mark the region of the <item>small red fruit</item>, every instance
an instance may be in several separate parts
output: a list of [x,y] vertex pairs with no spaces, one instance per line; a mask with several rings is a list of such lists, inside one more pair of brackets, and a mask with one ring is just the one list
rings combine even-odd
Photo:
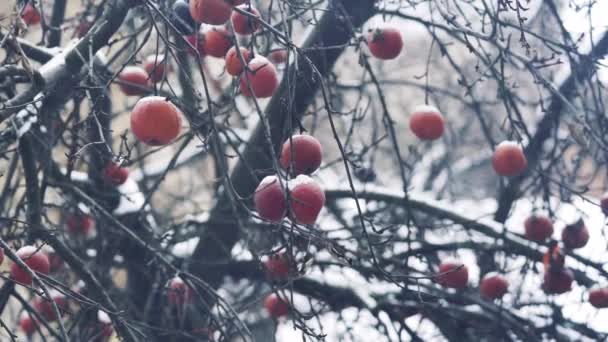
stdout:
[[[58,317],[55,312],[51,301],[40,297],[37,297],[34,303],[34,307],[39,314],[45,319],[50,322],[55,321],[59,318]],[[66,297],[63,294],[57,293],[52,295],[52,299],[59,310],[59,311],[62,316],[68,311],[68,306]]]
[[144,63],[144,69],[148,74],[152,82],[158,82],[162,80],[165,76],[167,74],[172,71],[171,65],[165,62],[163,56],[152,55],[147,57]]
[[36,332],[38,324],[33,317],[28,314],[29,313],[24,312],[20,318],[19,321],[19,326],[22,331],[28,336],[32,335]]
[[544,277],[544,281],[542,285],[543,290],[547,293],[552,294],[561,294],[567,292],[571,290],[573,279],[574,281],[574,276],[572,271],[566,268],[562,268],[560,269],[556,269],[545,272]]
[[[283,144],[280,161],[281,166],[287,171],[291,167],[295,175],[306,174],[310,174],[317,170],[321,164],[322,158],[322,147],[317,139],[309,135],[294,135]],[[293,149],[293,158],[291,153]]]
[[598,288],[590,290],[589,295],[589,300],[590,304],[596,308],[607,308],[608,306],[608,288]]
[[288,53],[286,49],[277,49],[279,50],[274,50],[269,53],[268,55],[268,59],[273,63],[277,65],[281,64],[286,62],[288,57]]
[[127,179],[129,175],[129,171],[128,168],[123,167],[116,163],[110,161],[106,165],[103,171],[103,174],[105,181],[114,186],[118,186],[124,184]]
[[444,262],[440,264],[439,269],[438,275],[436,277],[437,282],[441,285],[445,287],[450,288],[461,289],[467,287],[468,281],[468,270],[466,266],[460,263],[456,262]]
[[[41,274],[48,275],[50,268],[50,263],[47,255],[39,249],[33,246],[23,246],[15,254],[33,271]],[[26,270],[22,268],[16,263],[11,264],[11,279],[25,285],[31,285],[33,280]]]
[[482,280],[480,284],[480,292],[483,297],[491,299],[499,299],[503,297],[507,293],[509,284],[505,277],[501,275],[497,274],[487,274]]
[[179,277],[174,277],[169,281],[167,286],[168,290],[168,302],[173,305],[180,306],[187,304],[192,303],[193,299],[193,292],[191,288]]
[[246,35],[251,34],[257,31],[261,26],[259,19],[261,14],[254,8],[247,5],[243,5],[238,8],[250,13],[254,18],[240,13],[236,11],[233,11],[231,18],[234,27],[234,31],[239,34]]
[[368,47],[372,55],[377,58],[385,60],[395,59],[401,53],[403,46],[403,42],[401,34],[397,29],[391,28],[384,28],[382,29],[374,29],[369,31],[367,38]]
[[289,260],[285,254],[281,253],[282,254],[274,255],[270,256],[268,260],[265,262],[265,266],[268,276],[273,280],[284,280],[288,278],[290,270],[290,265]]
[[204,23],[212,25],[220,25],[225,23],[230,17],[232,9],[231,5],[228,1],[220,0],[190,0],[189,4],[190,8],[190,14],[195,21],[199,23]]
[[[198,31],[191,35],[185,36],[185,38],[196,50],[202,56],[206,55],[205,48],[205,38],[203,34],[199,31]],[[195,55],[195,50],[194,52],[191,48],[187,47],[186,52],[190,54]]]
[[254,201],[256,210],[262,219],[274,222],[280,222],[285,215],[286,210],[285,195],[281,187],[277,176],[266,176],[259,184],[254,195]]
[[125,95],[132,96],[136,96],[145,94],[148,91],[149,87],[148,75],[145,70],[139,67],[135,66],[126,66],[119,75],[119,80],[121,81],[120,88]]
[[35,25],[39,23],[40,23],[41,19],[40,12],[34,7],[29,3],[24,7],[21,16],[24,22],[28,25]]
[[254,96],[258,98],[264,98],[272,96],[278,87],[278,78],[275,66],[264,57],[258,55],[249,62],[248,67],[241,77],[240,84],[241,92],[246,96],[251,96],[248,85],[250,83]]
[[225,58],[225,65],[227,73],[233,76],[238,76],[244,70],[244,66],[252,59],[250,52],[246,49],[242,47],[239,49],[243,58],[246,63],[244,65],[240,60],[236,50],[236,46],[232,46],[227,52]]
[[179,134],[181,123],[181,114],[178,108],[166,98],[158,96],[149,96],[141,99],[137,102],[132,111],[130,120],[131,130],[138,140],[150,146],[159,146],[168,144]]
[[502,141],[496,148],[492,160],[493,167],[497,174],[504,176],[516,176],[524,172],[527,166],[527,160],[522,148],[516,142],[510,141]]
[[296,179],[292,180],[293,187],[291,189],[290,196],[290,204],[293,217],[298,224],[314,224],[319,214],[325,203],[325,196],[324,192],[314,180],[307,176],[303,175],[299,175]]
[[69,216],[66,221],[67,229],[68,233],[75,235],[79,235],[88,236],[91,232],[93,228],[93,220],[91,216],[87,214],[83,213],[77,213]]
[[541,215],[533,214],[526,219],[524,223],[525,233],[525,237],[529,240],[538,242],[542,242],[551,237],[553,233],[553,223],[551,219],[545,215]]
[[422,105],[415,108],[414,112],[410,115],[409,126],[413,133],[421,140],[435,140],[441,137],[444,132],[444,120],[438,109],[432,106]]
[[587,243],[589,239],[589,232],[585,225],[583,220],[579,219],[577,222],[568,225],[563,229],[562,234],[562,241],[565,247],[569,249],[575,249],[584,247]]
[[289,313],[289,304],[281,298],[279,298],[276,294],[272,294],[267,296],[264,302],[264,307],[271,317],[275,318],[279,318],[285,316]]
[[213,28],[205,33],[204,44],[204,49],[206,54],[215,57],[220,58],[224,58],[229,49],[233,46],[232,38],[230,34],[226,29],[220,28]]
[[605,215],[608,215],[608,193],[605,193],[602,197],[600,201],[600,206],[602,210]]

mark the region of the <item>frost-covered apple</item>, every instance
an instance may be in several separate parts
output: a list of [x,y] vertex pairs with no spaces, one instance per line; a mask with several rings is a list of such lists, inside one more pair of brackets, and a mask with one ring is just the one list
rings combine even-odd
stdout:
[[219,58],[224,58],[229,50],[233,45],[232,37],[226,29],[222,28],[214,28],[209,30],[205,33],[204,44],[204,50],[207,55]]
[[394,28],[378,28],[369,30],[367,37],[367,44],[372,55],[377,58],[384,60],[388,60],[396,58],[401,52],[403,48],[403,40],[400,31]]
[[553,224],[552,220],[548,217],[544,215],[540,214],[533,214],[527,218],[524,223],[525,233],[525,237],[529,240],[538,242],[542,242],[551,237],[553,233]]
[[109,161],[105,166],[103,172],[103,176],[105,181],[115,186],[122,185],[127,179],[129,175],[129,171],[128,168],[120,166],[120,164]]
[[275,174],[264,178],[259,184],[254,194],[254,202],[257,213],[262,219],[274,222],[279,222],[285,216],[286,208],[286,201],[284,192],[280,185],[279,180]]
[[461,263],[457,262],[444,262],[440,264],[438,273],[436,277],[437,282],[441,285],[445,287],[450,288],[461,289],[467,287],[468,281],[468,268]]
[[244,61],[247,62],[244,64],[242,63],[237,53],[236,47],[234,46],[227,51],[225,58],[225,67],[227,73],[233,76],[237,76],[243,72],[244,67],[251,59],[251,55],[249,51],[241,46],[239,49]]
[[150,55],[145,59],[144,64],[144,68],[152,82],[158,82],[165,78],[165,75],[172,71],[171,65],[165,61],[164,56]]
[[166,98],[158,96],[149,96],[143,98],[138,101],[132,110],[130,120],[131,130],[138,140],[150,146],[159,146],[168,144],[179,134],[181,126],[181,114],[178,108]]
[[608,306],[608,288],[596,288],[589,291],[589,300],[590,304],[596,308],[607,308]]
[[173,305],[182,306],[182,305],[192,303],[194,297],[192,289],[179,277],[175,277],[168,281],[167,288],[167,298],[169,303]]
[[275,294],[271,294],[265,298],[264,303],[264,307],[271,317],[275,318],[279,318],[285,316],[289,313],[289,304],[281,298],[280,298]]
[[409,126],[413,133],[421,140],[435,140],[441,137],[444,132],[444,119],[438,109],[432,106],[424,105],[416,107],[410,117]]
[[[46,275],[50,272],[50,263],[47,255],[40,248],[29,245],[20,248],[15,254],[34,272]],[[26,270],[14,262],[11,266],[11,270],[10,277],[15,281],[25,285],[31,285],[33,280]]]
[[486,298],[493,299],[499,299],[503,297],[507,293],[508,289],[508,283],[507,279],[503,276],[499,274],[488,274],[481,280],[479,288],[481,295]]
[[325,196],[324,192],[318,184],[311,178],[305,175],[300,175],[295,179],[289,182],[290,191],[290,205],[292,217],[298,224],[314,224],[321,210],[325,204]]
[[315,138],[309,135],[294,135],[290,139],[286,140],[282,147],[280,162],[281,166],[286,170],[291,169],[295,175],[306,174],[310,174],[317,170],[321,164],[322,158],[322,147],[319,141]]
[[271,255],[265,263],[265,267],[268,275],[270,279],[275,280],[284,280],[288,278],[290,269],[290,263],[288,257],[283,253],[275,255]]
[[552,294],[561,294],[570,291],[572,286],[572,283],[574,279],[574,275],[572,271],[566,268],[558,268],[554,269],[551,269],[544,274],[544,280],[542,286],[543,290],[547,293]]
[[145,94],[148,90],[149,86],[149,77],[146,71],[140,67],[136,66],[126,66],[121,72],[118,77],[121,82],[120,88],[125,95],[132,96],[137,96]]
[[527,159],[521,146],[513,141],[502,141],[496,148],[493,155],[492,162],[493,167],[497,174],[504,176],[516,176],[524,172],[527,167]]
[[246,96],[251,96],[251,92],[249,90],[249,83],[253,91],[253,95],[257,98],[264,98],[272,96],[275,92],[278,86],[278,78],[275,66],[264,57],[258,55],[250,61],[246,70],[241,76],[240,83],[240,91]]
[[589,232],[583,220],[579,219],[578,221],[572,224],[567,225],[563,230],[561,235],[564,246],[569,249],[575,249],[584,247],[588,243],[589,239]]
[[257,9],[248,5],[243,5],[241,6],[237,6],[241,9],[252,14],[249,16],[242,14],[237,11],[233,11],[231,18],[235,32],[239,34],[246,35],[251,34],[255,32],[262,26],[259,20],[260,14]]

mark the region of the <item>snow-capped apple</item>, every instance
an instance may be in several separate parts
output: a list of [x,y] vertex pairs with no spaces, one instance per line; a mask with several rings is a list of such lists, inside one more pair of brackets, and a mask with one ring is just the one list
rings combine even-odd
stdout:
[[148,73],[149,77],[152,82],[158,82],[165,78],[165,75],[172,71],[171,65],[164,60],[165,56],[154,55],[150,55],[145,59],[144,64],[144,70]]
[[290,269],[290,263],[288,257],[283,253],[279,253],[281,254],[271,255],[265,263],[265,268],[268,275],[270,279],[275,280],[284,280],[288,278]]
[[121,82],[120,84],[120,88],[125,95],[132,96],[137,96],[145,94],[149,88],[149,82],[148,75],[146,71],[140,67],[136,66],[126,66],[121,72],[118,77]]
[[93,228],[93,220],[91,216],[85,213],[77,212],[78,213],[71,214],[67,217],[66,222],[67,230],[69,234],[76,235],[88,236],[91,232]]
[[264,178],[259,184],[254,195],[254,202],[257,213],[263,219],[274,222],[278,222],[285,216],[286,206],[285,194],[279,182],[279,180],[275,174]]
[[572,271],[566,268],[556,268],[545,272],[542,287],[545,292],[551,294],[561,294],[570,291],[572,286],[572,283],[574,279],[574,275]]
[[553,224],[552,220],[548,217],[544,215],[540,214],[533,214],[527,218],[524,223],[525,233],[525,237],[529,240],[538,242],[542,242],[546,240],[552,236],[553,232]]
[[232,6],[239,5],[245,2],[244,0],[190,0],[189,4],[190,6],[190,13],[192,17],[196,22],[209,24],[212,25],[222,25],[229,19],[232,10]]
[[[34,272],[46,275],[50,272],[50,263],[47,255],[40,249],[34,246],[29,245],[20,248],[15,254]],[[15,281],[25,285],[31,285],[33,280],[27,270],[23,268],[16,263],[11,264],[11,270],[10,277]]]
[[127,179],[129,175],[129,171],[128,168],[124,167],[117,163],[109,161],[104,168],[103,172],[103,176],[106,182],[114,186],[122,185]]
[[194,294],[192,290],[181,278],[176,276],[170,280],[167,285],[167,294],[168,302],[173,305],[182,306],[182,305],[192,303],[194,298]]
[[285,316],[289,313],[289,305],[286,301],[279,297],[275,294],[270,294],[265,298],[264,303],[264,307],[271,317],[275,318],[279,318]]
[[39,23],[40,23],[41,19],[40,13],[31,3],[27,3],[27,4],[23,9],[22,14],[21,12],[21,17],[26,24],[29,25],[35,25]]
[[275,66],[264,57],[258,55],[250,61],[246,70],[241,76],[240,83],[240,91],[246,96],[252,96],[248,86],[250,85],[253,91],[253,95],[258,98],[264,98],[272,96],[275,92],[278,86],[278,78]]
[[306,174],[310,174],[317,170],[321,164],[322,158],[322,147],[319,141],[311,135],[293,135],[290,139],[286,140],[282,147],[280,162],[281,166],[286,170],[291,169],[295,175]]
[[457,262],[444,262],[440,264],[438,273],[436,277],[437,282],[444,287],[450,288],[461,289],[467,287],[468,283],[468,268],[464,264]]
[[571,224],[566,225],[562,232],[562,241],[565,247],[569,249],[574,249],[581,248],[585,246],[589,240],[589,232],[583,220],[580,219],[575,222]]
[[497,145],[493,155],[492,162],[493,167],[496,173],[503,176],[516,176],[524,172],[527,167],[527,159],[521,146],[513,141],[504,141]]
[[198,28],[198,26],[192,17],[190,13],[188,1],[184,0],[177,0],[172,7],[172,12],[170,17],[170,21],[181,34],[186,35],[190,35],[194,33]]
[[181,113],[177,107],[166,98],[158,96],[148,96],[139,100],[134,107],[131,113],[130,122],[131,130],[138,140],[150,146],[159,146],[168,144],[179,134],[181,126]]
[[225,67],[227,73],[233,76],[238,76],[244,70],[244,66],[251,60],[251,56],[250,52],[246,49],[242,47],[239,48],[241,54],[245,63],[244,65],[239,58],[235,45],[227,51],[225,58]]
[[290,205],[292,217],[298,224],[314,224],[321,210],[325,204],[325,196],[324,192],[318,184],[311,178],[305,175],[299,175],[298,177],[290,182]]
[[488,274],[481,280],[479,288],[481,295],[486,298],[493,299],[499,299],[503,297],[507,293],[509,285],[507,279],[503,276],[499,274]]
[[409,119],[409,126],[413,133],[421,140],[435,140],[441,137],[444,132],[444,119],[438,109],[432,106],[424,105],[420,105],[415,108]]
[[261,24],[259,20],[260,16],[258,10],[248,5],[241,5],[243,6],[238,6],[238,8],[251,14],[251,16],[245,15],[237,11],[233,11],[231,18],[235,32],[239,34],[246,35],[251,34],[257,31],[261,26]]
[[384,60],[389,60],[398,57],[403,48],[403,39],[400,31],[394,28],[378,28],[369,30],[367,37],[367,44],[372,55],[377,58]]
[[607,308],[608,306],[608,288],[596,288],[589,291],[589,300],[590,304],[596,308]]
[[222,28],[213,28],[205,32],[204,45],[204,50],[207,55],[219,58],[224,58],[229,49],[233,46],[232,36],[230,34],[226,29]]

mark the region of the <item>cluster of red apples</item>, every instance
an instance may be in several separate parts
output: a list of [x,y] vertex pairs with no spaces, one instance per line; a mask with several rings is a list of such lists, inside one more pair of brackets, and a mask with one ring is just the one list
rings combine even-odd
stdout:
[[[574,280],[574,273],[565,266],[565,256],[557,241],[550,241],[548,250],[543,256],[544,274],[542,288],[547,294],[561,294],[570,291]],[[468,270],[465,264],[449,261],[441,263],[436,279],[438,283],[445,287],[459,289],[468,287]],[[526,219],[524,223],[525,232],[524,236],[529,240],[540,243],[544,243],[552,237],[554,229],[552,220],[547,216],[540,214],[533,214]],[[584,247],[589,240],[589,232],[582,219],[574,223],[566,225],[562,231],[561,238],[561,244],[566,251]],[[508,291],[509,284],[505,276],[495,273],[489,273],[480,281],[479,290],[482,296],[489,299],[501,299]],[[597,308],[608,308],[608,288],[596,288],[590,290],[588,299],[590,304]],[[601,207],[608,213],[608,198],[605,198],[606,207]]]

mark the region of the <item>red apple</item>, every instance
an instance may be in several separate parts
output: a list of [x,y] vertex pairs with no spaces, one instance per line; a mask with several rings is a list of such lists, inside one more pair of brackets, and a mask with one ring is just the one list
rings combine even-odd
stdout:
[[233,46],[232,36],[230,34],[226,29],[222,28],[214,28],[209,30],[205,33],[204,44],[204,49],[206,54],[215,57],[220,58],[224,58],[229,49]]
[[565,247],[569,249],[575,249],[584,247],[587,243],[589,239],[589,233],[582,219],[580,219],[576,222],[568,225],[563,229],[562,234],[562,241]]
[[181,119],[181,114],[178,108],[166,98],[158,96],[149,96],[141,99],[137,102],[132,111],[130,121],[132,131],[138,140],[150,146],[159,146],[168,144],[180,133]]
[[507,280],[504,276],[497,274],[487,274],[482,280],[479,287],[481,295],[486,298],[493,299],[499,299],[503,297],[507,293],[509,284]]
[[283,253],[279,254],[268,257],[270,258],[265,262],[266,271],[269,277],[273,280],[284,280],[288,278],[290,270],[290,265],[288,257]]
[[21,16],[24,22],[28,25],[35,25],[39,23],[40,23],[41,19],[40,13],[36,8],[31,5],[31,3],[28,3],[23,9]]
[[254,195],[254,201],[256,210],[262,219],[274,222],[280,222],[285,215],[286,210],[285,195],[277,177],[277,176],[266,176],[259,184]]
[[[225,58],[225,65],[227,73],[233,76],[237,76],[242,73],[244,69],[244,65],[239,58],[235,45],[227,51]],[[240,47],[240,51],[244,61],[248,63],[252,58],[250,53],[246,48]]]
[[[28,245],[20,248],[15,254],[33,271],[47,276],[50,271],[50,265],[48,257],[43,251],[33,246]],[[11,273],[10,277],[15,281],[25,285],[31,285],[33,280],[26,270],[20,267],[16,262],[11,265]]]
[[285,316],[289,313],[289,305],[287,302],[280,298],[275,294],[270,294],[272,295],[267,296],[264,302],[264,307],[271,317],[275,318],[279,318]]
[[543,290],[547,293],[552,294],[561,294],[570,291],[572,286],[572,283],[574,279],[574,275],[572,271],[566,268],[556,269],[550,270],[544,274],[544,281],[542,285]]
[[290,199],[291,213],[296,222],[300,224],[314,224],[321,210],[325,203],[325,196],[324,192],[314,180],[307,176],[303,175],[299,175],[296,179],[291,181],[292,187],[291,186]]
[[237,6],[241,9],[252,14],[253,17],[242,14],[236,11],[233,11],[231,18],[234,27],[234,31],[239,34],[246,35],[251,34],[257,31],[261,26],[259,19],[261,14],[254,8],[248,5],[243,5],[241,6]]
[[232,9],[232,5],[236,5],[241,4],[241,0],[236,3],[231,3],[231,1],[219,0],[190,0],[189,4],[190,6],[190,13],[192,17],[196,22],[209,24],[212,25],[220,25],[225,23],[230,17]]
[[524,154],[522,147],[515,142],[511,141],[502,141],[496,148],[493,155],[492,162],[493,167],[497,174],[504,176],[516,176],[524,172],[527,167],[527,160]]
[[28,336],[32,335],[36,332],[38,324],[34,318],[27,313],[25,311],[21,316],[19,320],[19,326],[22,331]]
[[590,290],[589,295],[589,300],[590,304],[596,308],[607,308],[608,306],[608,288],[598,288]]
[[246,96],[251,96],[251,92],[249,90],[248,83],[250,84],[253,91],[253,95],[258,98],[272,97],[278,86],[278,78],[275,66],[264,57],[258,55],[250,61],[246,70],[241,76],[240,85],[241,92]]
[[450,288],[461,289],[467,287],[468,283],[468,270],[466,266],[461,263],[455,262],[444,262],[440,264],[439,269],[438,275],[436,277],[437,282],[441,285],[445,287]]
[[422,105],[415,108],[414,112],[410,115],[409,126],[413,133],[421,140],[435,140],[441,137],[444,132],[444,120],[438,109],[432,106]]
[[[33,305],[37,312],[45,319],[50,322],[56,321],[58,318],[53,308],[52,302],[49,300],[41,297],[37,297]],[[54,301],[60,312],[62,316],[68,311],[68,305],[66,297],[60,293],[55,293],[51,295],[52,300]]]
[[149,84],[148,75],[145,70],[139,67],[135,66],[126,66],[119,75],[118,77],[121,82],[120,88],[125,95],[132,96],[136,96],[145,94],[149,89]]
[[306,174],[310,174],[317,170],[321,164],[322,158],[322,147],[317,139],[309,135],[294,135],[283,144],[280,161],[281,166],[286,170],[292,169],[292,170],[295,175]]
[[165,76],[167,74],[172,71],[171,65],[164,61],[164,56],[152,55],[146,58],[144,62],[144,70],[148,73],[149,77],[152,82],[158,82],[162,80]]
[[129,175],[129,171],[127,168],[123,167],[116,163],[110,161],[106,165],[103,171],[103,174],[105,181],[114,186],[123,185],[127,179]]
[[272,51],[268,54],[268,58],[272,63],[277,64],[275,65],[281,64],[286,62],[288,57],[288,53],[286,49],[278,49]]
[[537,214],[533,214],[526,219],[524,223],[525,233],[525,237],[529,240],[538,242],[542,242],[551,237],[553,233],[553,224],[552,220],[548,217],[544,215]]
[[93,226],[93,220],[91,216],[87,214],[78,212],[67,217],[66,224],[68,233],[73,235],[77,235],[88,236],[92,232]]
[[167,297],[170,304],[178,306],[182,306],[185,304],[193,303],[192,302],[194,298],[194,294],[191,288],[179,277],[174,277],[168,282],[167,287],[168,293]]
[[[197,30],[194,34],[186,36],[185,37],[185,38],[198,52],[201,56],[205,56],[206,55],[205,46],[205,36],[201,32]],[[186,50],[187,53],[194,55],[195,53],[192,49],[188,47]]]
[[394,59],[401,53],[403,46],[403,40],[400,31],[394,28],[383,28],[381,29],[375,29],[369,30],[367,37],[367,43],[370,51],[373,56],[380,59],[387,60]]

